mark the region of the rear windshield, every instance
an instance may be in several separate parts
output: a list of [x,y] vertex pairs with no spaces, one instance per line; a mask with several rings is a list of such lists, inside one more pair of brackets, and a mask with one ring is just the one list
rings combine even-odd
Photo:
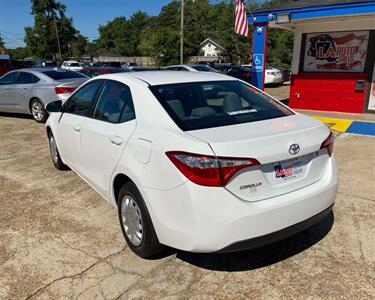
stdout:
[[151,86],[150,89],[170,116],[181,129],[185,131],[224,126],[257,121],[281,117],[293,114],[294,113],[268,96],[252,87],[239,81],[215,81],[213,82],[202,82]]
[[71,67],[80,67],[80,64],[78,63],[69,63],[67,64]]
[[42,71],[42,73],[55,80],[67,79],[74,78],[87,78],[86,76],[81,74],[77,72],[66,70],[62,70],[54,71],[56,70],[52,70],[48,71]]

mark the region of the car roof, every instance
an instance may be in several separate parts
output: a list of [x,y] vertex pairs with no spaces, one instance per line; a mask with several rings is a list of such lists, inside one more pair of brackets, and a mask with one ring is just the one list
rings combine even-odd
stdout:
[[218,73],[206,72],[192,72],[170,71],[141,71],[137,72],[118,73],[99,76],[95,78],[112,79],[120,81],[123,79],[131,78],[135,78],[145,82],[150,85],[159,85],[181,83],[195,82],[214,81],[232,81],[237,79],[229,76]]

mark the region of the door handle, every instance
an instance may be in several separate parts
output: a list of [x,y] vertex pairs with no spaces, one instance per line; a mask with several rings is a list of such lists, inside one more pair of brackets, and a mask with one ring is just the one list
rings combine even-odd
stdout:
[[81,126],[77,124],[73,126],[73,128],[76,132],[80,132],[81,128]]
[[120,137],[116,135],[113,135],[109,137],[109,140],[112,144],[117,145],[121,145],[123,141],[124,140]]

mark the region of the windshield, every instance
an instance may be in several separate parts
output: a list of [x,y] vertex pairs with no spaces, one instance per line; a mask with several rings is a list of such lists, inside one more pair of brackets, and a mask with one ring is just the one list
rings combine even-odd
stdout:
[[257,121],[281,117],[293,114],[290,110],[263,93],[251,86],[238,81],[214,81],[212,82],[205,82],[174,84],[154,86],[150,87],[153,93],[170,116],[181,129],[185,131],[224,126]]
[[80,67],[80,64],[78,63],[69,63],[67,64],[71,67]]
[[49,71],[42,71],[42,73],[55,80],[67,79],[74,78],[88,78],[84,75],[73,71],[63,70],[54,71],[56,70],[51,70]]

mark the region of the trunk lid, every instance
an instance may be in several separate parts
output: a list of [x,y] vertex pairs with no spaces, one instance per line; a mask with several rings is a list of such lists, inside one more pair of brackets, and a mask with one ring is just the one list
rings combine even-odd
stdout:
[[[300,189],[317,181],[322,177],[329,158],[328,152],[324,149],[320,151],[320,146],[329,134],[328,128],[322,123],[303,115],[298,114],[280,118],[248,123],[199,130],[189,131],[187,133],[208,143],[217,157],[253,158],[259,161],[260,165],[249,167],[238,172],[227,184],[225,188],[242,199],[248,201],[258,201]],[[299,152],[293,156],[289,151],[289,147],[294,144],[299,145]]]

